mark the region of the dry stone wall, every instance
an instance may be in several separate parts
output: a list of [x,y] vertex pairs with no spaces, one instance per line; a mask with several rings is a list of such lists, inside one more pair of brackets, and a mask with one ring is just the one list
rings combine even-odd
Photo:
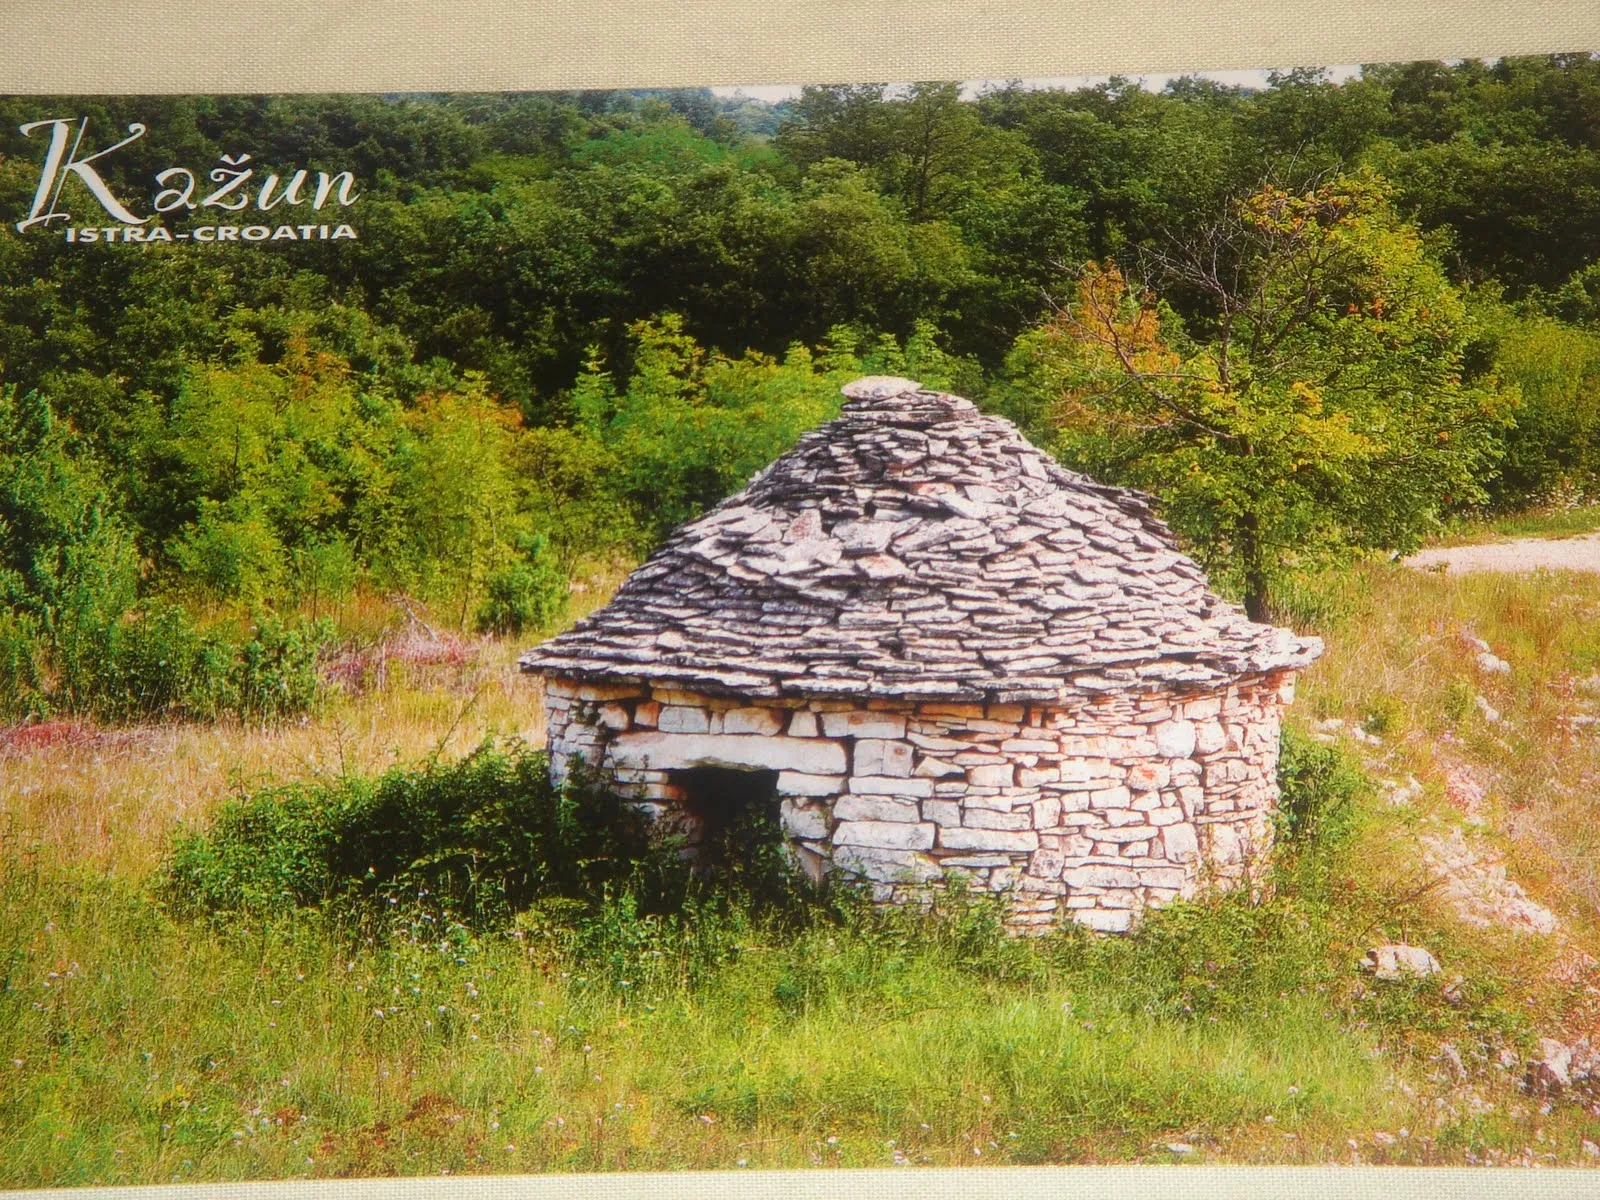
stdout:
[[1143,909],[1191,893],[1207,881],[1237,882],[1270,844],[1281,711],[1292,699],[1294,672],[1277,670],[1202,693],[1121,693],[1087,697],[1071,705],[738,699],[643,685],[586,683],[551,676],[544,681],[552,773],[562,780],[577,755],[655,816],[673,815],[687,800],[678,772],[701,766],[776,772],[781,819],[803,864],[817,877],[833,869],[866,878],[881,902],[914,901],[951,871],[1010,897],[1010,923],[1019,930],[1047,928],[1065,916],[1099,932],[1125,932]]

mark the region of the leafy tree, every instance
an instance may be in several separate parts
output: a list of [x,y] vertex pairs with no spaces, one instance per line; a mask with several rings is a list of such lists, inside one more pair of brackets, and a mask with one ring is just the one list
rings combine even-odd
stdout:
[[478,612],[478,626],[481,631],[501,634],[518,633],[548,625],[565,611],[569,593],[569,580],[554,561],[545,535],[536,535],[519,542],[519,559],[489,578],[486,597]]
[[1600,493],[1600,351],[1600,331],[1572,327],[1543,316],[1519,316],[1501,307],[1485,314],[1493,323],[1494,356],[1499,372],[1518,395],[1512,425],[1504,434],[1505,452],[1489,491],[1497,506],[1512,507],[1522,503],[1591,499]]
[[[48,689],[57,690],[69,706],[80,707],[92,693],[95,672],[117,625],[134,600],[139,570],[131,540],[97,468],[82,452],[70,429],[57,419],[46,399],[33,391],[19,398],[13,388],[0,389],[0,685],[4,685],[0,711],[28,706],[30,694],[41,700]],[[46,668],[60,674],[55,689],[41,676]]]
[[1378,179],[1338,177],[1303,195],[1268,186],[1234,203],[1224,218],[1197,238],[1144,259],[1150,288],[1191,293],[1202,316],[1185,323],[1151,291],[1131,287],[1114,265],[1087,268],[1074,295],[1043,326],[1020,341],[1014,364],[1026,389],[1047,396],[1063,455],[1098,476],[1160,492],[1171,521],[1241,593],[1251,617],[1266,618],[1273,581],[1291,564],[1361,549],[1409,550],[1447,507],[1481,499],[1506,401],[1490,379],[1464,379],[1463,362],[1472,329],[1461,299],[1426,254],[1417,232],[1395,216]]

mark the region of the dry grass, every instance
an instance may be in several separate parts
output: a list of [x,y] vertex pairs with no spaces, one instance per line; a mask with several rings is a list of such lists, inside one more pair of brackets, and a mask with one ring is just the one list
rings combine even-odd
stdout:
[[[371,773],[434,754],[459,755],[488,737],[519,736],[538,746],[544,737],[537,687],[516,670],[515,657],[538,639],[537,633],[498,640],[463,636],[431,621],[419,608],[360,592],[334,614],[351,647],[327,666],[332,688],[320,711],[289,723],[262,726],[233,721],[101,729],[79,719],[51,722],[43,726],[0,727],[0,837],[30,847],[46,861],[138,880],[158,863],[176,826],[203,821],[221,799],[276,782],[350,772]],[[627,571],[625,564],[587,564],[574,587],[570,616],[575,619],[603,603]]]
[[[1600,715],[1600,575],[1542,572],[1524,576],[1485,573],[1454,576],[1374,564],[1333,580],[1324,594],[1340,614],[1325,626],[1329,652],[1305,678],[1300,712],[1311,718],[1339,717],[1381,740],[1362,749],[1379,773],[1396,779],[1414,773],[1427,789],[1432,812],[1465,821],[1505,844],[1513,874],[1565,917],[1571,932],[1590,952],[1600,951],[1600,789],[1600,724],[1583,721]],[[1474,637],[1511,666],[1506,674],[1481,669]]]
[[34,845],[50,860],[139,880],[158,863],[176,825],[202,821],[222,798],[282,780],[351,772],[373,773],[394,764],[415,762],[438,749],[458,755],[488,736],[520,735],[538,743],[544,737],[537,689],[516,671],[514,661],[524,642],[462,642],[460,662],[431,662],[412,651],[388,656],[381,685],[354,695],[335,692],[317,715],[275,727],[232,722],[107,729],[67,722],[0,733],[0,828]]

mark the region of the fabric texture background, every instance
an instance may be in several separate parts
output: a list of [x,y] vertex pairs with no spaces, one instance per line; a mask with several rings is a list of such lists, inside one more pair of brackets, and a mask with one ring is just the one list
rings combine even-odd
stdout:
[[1318,65],[1600,50],[1600,5],[1591,0],[1201,0],[890,0],[547,0],[267,0],[218,8],[181,0],[3,0],[0,83],[2,93],[167,93],[558,89],[1039,77]]

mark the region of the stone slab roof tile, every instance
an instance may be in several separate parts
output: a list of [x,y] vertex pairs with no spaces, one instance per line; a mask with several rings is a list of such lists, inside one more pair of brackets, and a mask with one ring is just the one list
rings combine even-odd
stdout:
[[738,494],[674,531],[604,607],[522,657],[524,670],[596,681],[676,683],[715,692],[767,697],[865,695],[933,700],[1049,700],[1121,688],[1137,678],[1206,685],[1273,669],[1305,667],[1321,652],[1321,642],[1255,622],[1211,592],[1199,567],[1180,552],[1145,496],[1067,471],[1025,440],[1013,425],[961,399],[901,379],[869,377],[847,386],[841,417],[809,432]]

